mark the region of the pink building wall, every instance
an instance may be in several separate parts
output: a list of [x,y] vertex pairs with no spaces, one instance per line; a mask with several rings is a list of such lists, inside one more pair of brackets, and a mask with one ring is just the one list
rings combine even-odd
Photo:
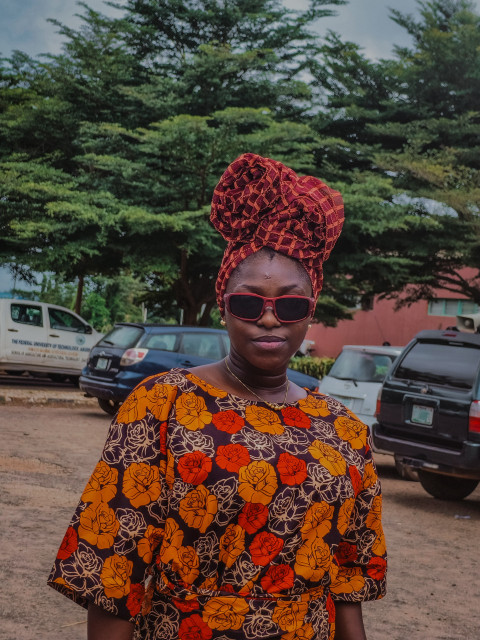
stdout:
[[[428,315],[428,300],[423,300],[395,311],[395,300],[381,300],[375,299],[373,309],[368,311],[359,310],[355,312],[354,319],[341,321],[333,328],[318,324],[313,324],[306,337],[315,342],[312,355],[320,356],[336,357],[345,344],[382,345],[386,340],[393,346],[404,346],[420,331],[426,329],[443,329],[456,324],[456,316],[440,316]],[[438,298],[461,299],[466,299],[465,296],[438,289],[437,294]],[[474,273],[472,269],[465,269],[461,275],[472,277]]]

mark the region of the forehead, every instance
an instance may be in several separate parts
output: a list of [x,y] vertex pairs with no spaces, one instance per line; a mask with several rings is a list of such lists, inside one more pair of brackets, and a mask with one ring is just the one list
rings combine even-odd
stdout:
[[312,288],[309,276],[299,261],[277,252],[261,250],[247,257],[233,272],[227,284],[227,292],[238,291],[250,291],[270,296],[284,295],[289,293],[310,296],[312,295]]

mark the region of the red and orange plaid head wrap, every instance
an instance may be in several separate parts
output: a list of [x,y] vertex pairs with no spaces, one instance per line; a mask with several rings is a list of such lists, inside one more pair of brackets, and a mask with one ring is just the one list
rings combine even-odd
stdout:
[[320,293],[323,281],[323,262],[327,260],[340,234],[344,219],[343,201],[340,194],[315,177],[309,176],[299,177],[294,171],[277,161],[250,153],[242,155],[229,165],[216,187],[213,195],[210,219],[214,226],[228,242],[223,258],[216,284],[217,301],[222,314],[224,310],[224,296],[228,280],[235,268],[248,256],[267,247],[300,261],[310,277],[314,298]]

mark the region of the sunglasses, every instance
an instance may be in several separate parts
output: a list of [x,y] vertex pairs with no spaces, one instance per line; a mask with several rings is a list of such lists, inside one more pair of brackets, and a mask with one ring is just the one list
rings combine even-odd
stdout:
[[288,295],[271,298],[264,297],[256,294],[242,293],[231,293],[224,296],[226,307],[231,315],[241,320],[254,322],[260,319],[264,313],[267,306],[272,310],[277,320],[283,323],[297,322],[305,319],[311,315],[314,307],[314,299],[309,297],[294,295]]

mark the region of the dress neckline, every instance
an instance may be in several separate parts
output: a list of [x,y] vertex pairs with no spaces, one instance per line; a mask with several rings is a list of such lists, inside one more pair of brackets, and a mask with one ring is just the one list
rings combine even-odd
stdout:
[[[228,397],[232,398],[233,400],[254,405],[264,406],[271,411],[281,411],[281,409],[271,409],[266,402],[249,399],[229,392],[208,382],[189,369],[180,367],[175,369],[178,372],[191,382],[195,383],[187,377],[187,374],[193,375],[204,384],[207,386],[217,389],[226,393]],[[296,407],[300,401],[306,400],[312,393],[307,387],[300,387],[307,393],[304,397],[297,400],[295,402],[287,403],[286,409],[290,407]],[[195,386],[199,386],[202,388],[199,384]]]

